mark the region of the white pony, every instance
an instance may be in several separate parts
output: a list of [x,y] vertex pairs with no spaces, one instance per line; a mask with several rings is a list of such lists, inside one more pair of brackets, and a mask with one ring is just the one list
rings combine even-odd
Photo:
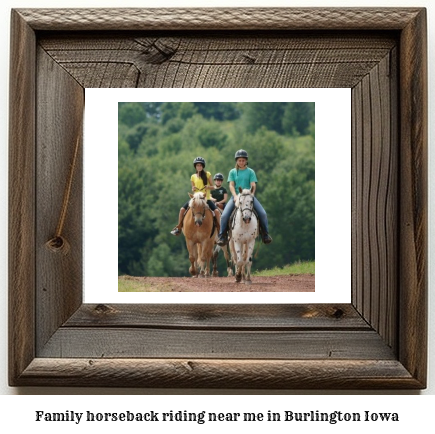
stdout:
[[257,218],[254,212],[254,202],[253,189],[246,189],[242,190],[239,186],[239,194],[236,199],[235,204],[235,212],[231,228],[230,247],[233,259],[235,263],[236,271],[236,282],[240,283],[243,277],[245,284],[251,284],[251,270],[253,253],[256,239],[258,232],[258,223]]

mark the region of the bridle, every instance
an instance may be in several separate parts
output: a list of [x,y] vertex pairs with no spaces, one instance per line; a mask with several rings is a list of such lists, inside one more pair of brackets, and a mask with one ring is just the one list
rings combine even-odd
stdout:
[[252,196],[252,194],[248,193],[244,193],[246,194],[239,194],[239,204],[238,208],[240,211],[242,215],[242,219],[243,217],[243,213],[244,211],[248,211],[250,212],[250,216],[252,216],[254,206],[254,202],[252,199],[251,206],[249,207],[242,208],[241,197],[246,196]]
[[192,217],[194,221],[196,215],[201,215],[203,220],[205,219],[206,209],[206,203],[204,199],[201,199],[202,203],[203,201],[202,208],[203,206],[202,212],[194,212],[193,205],[194,200],[192,203],[191,210],[192,208]]

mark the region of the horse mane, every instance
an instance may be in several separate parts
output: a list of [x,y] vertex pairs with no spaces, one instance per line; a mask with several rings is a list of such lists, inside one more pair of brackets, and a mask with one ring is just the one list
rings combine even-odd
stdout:
[[204,193],[202,192],[196,192],[192,195],[189,196],[191,196],[191,200],[189,202],[189,207],[192,207],[193,202],[197,200],[201,200],[205,201],[206,197]]

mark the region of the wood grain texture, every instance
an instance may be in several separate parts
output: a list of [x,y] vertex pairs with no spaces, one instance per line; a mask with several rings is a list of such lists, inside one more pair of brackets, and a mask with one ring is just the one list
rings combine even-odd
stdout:
[[[285,8],[281,9],[118,9],[26,9],[13,12],[11,63],[11,132],[11,171],[10,276],[10,385],[29,385],[143,387],[312,388],[424,388],[426,384],[427,292],[427,114],[426,17],[424,9]],[[352,91],[352,305],[170,305],[82,305],[81,274],[81,182],[74,183],[65,231],[72,246],[70,256],[54,256],[42,247],[55,228],[74,145],[73,136],[81,129],[84,87],[350,87]]]
[[156,29],[175,30],[244,30],[284,30],[295,29],[324,30],[373,29],[400,30],[404,28],[421,12],[421,8],[242,8],[207,8],[187,9],[183,8],[125,9],[42,9],[19,9],[18,13],[36,30],[50,30],[54,28],[62,31],[75,30],[129,30],[127,31]]
[[134,327],[164,329],[207,330],[262,330],[266,331],[313,330],[368,330],[372,329],[351,305],[324,305],[318,304],[299,305],[277,304],[262,305],[237,304],[233,305],[205,304],[182,305],[152,304],[115,304],[111,305],[101,304],[96,305],[84,304],[65,322],[64,327],[88,327],[94,325],[101,327]]
[[34,32],[30,28],[15,12],[11,15],[11,50],[9,139],[10,143],[9,168],[9,274],[9,379],[17,377],[35,356],[35,301],[33,292],[35,275],[35,207],[35,170],[34,166],[35,152],[35,83],[33,79],[35,72],[36,44]]
[[[82,197],[83,186],[82,153],[80,148],[78,163],[74,169],[70,194],[66,207],[66,218],[62,234],[70,250],[54,252],[46,247],[46,242],[55,236],[64,200],[65,193],[70,174],[77,137],[82,141],[82,122],[84,107],[84,89],[62,68],[49,57],[45,51],[38,47],[37,54],[37,137],[38,151],[36,159],[36,261],[38,265],[36,272],[36,282],[37,300],[36,309],[37,331],[36,336],[38,352],[52,335],[81,305],[83,284],[82,271],[83,254],[82,223],[83,206]],[[45,315],[45,312],[52,312],[52,315]]]
[[398,85],[398,76],[391,64],[397,65],[397,51],[395,47],[352,90],[353,121],[352,126],[352,253],[354,270],[352,291],[356,308],[375,330],[379,332],[391,347],[397,348],[397,324],[398,318],[396,309],[398,280],[398,264],[397,249],[398,227],[397,216],[399,207],[398,184],[400,149],[396,146],[398,134],[398,111],[391,101],[397,101]]
[[199,38],[191,36],[167,36],[160,34],[130,34],[126,36],[85,34],[77,38],[72,34],[53,38],[43,36],[39,41],[44,50],[84,87],[110,87],[217,88],[271,88],[354,87],[385,57],[397,42],[396,38],[379,34],[367,36],[350,32],[342,34],[327,33],[267,34],[257,34],[237,32],[226,32],[224,36],[220,33],[208,33]]
[[77,386],[167,388],[173,387],[180,388],[273,389],[355,389],[356,385],[361,388],[374,389],[418,389],[422,385],[413,378],[398,361],[363,360],[341,361],[337,371],[337,360],[322,360],[288,361],[272,360],[267,363],[262,360],[219,360],[189,359],[51,359],[35,358],[22,375],[18,383],[29,385]]
[[401,98],[400,103],[401,114],[400,123],[402,165],[400,183],[401,198],[400,219],[400,244],[408,247],[400,250],[400,333],[399,358],[408,368],[413,375],[426,380],[427,334],[427,192],[427,145],[428,139],[427,134],[427,41],[426,14],[424,9],[407,27],[401,34],[401,52],[400,61],[402,65],[400,77]]
[[319,330],[292,330],[288,331],[276,330],[260,330],[246,331],[236,328],[229,330],[206,330],[112,327],[109,334],[105,328],[94,327],[60,328],[50,339],[39,353],[39,357],[61,358],[85,357],[94,358],[200,358],[225,359],[259,359],[270,360],[279,359],[298,360],[327,359],[346,360],[350,359],[367,360],[395,360],[394,353],[374,330],[357,331]]

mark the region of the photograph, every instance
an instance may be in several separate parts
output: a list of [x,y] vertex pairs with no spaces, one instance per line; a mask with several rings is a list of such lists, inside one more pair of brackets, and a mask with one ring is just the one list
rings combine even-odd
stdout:
[[315,288],[315,102],[118,102],[118,261],[119,291],[196,292],[248,291],[255,292],[313,292]]

